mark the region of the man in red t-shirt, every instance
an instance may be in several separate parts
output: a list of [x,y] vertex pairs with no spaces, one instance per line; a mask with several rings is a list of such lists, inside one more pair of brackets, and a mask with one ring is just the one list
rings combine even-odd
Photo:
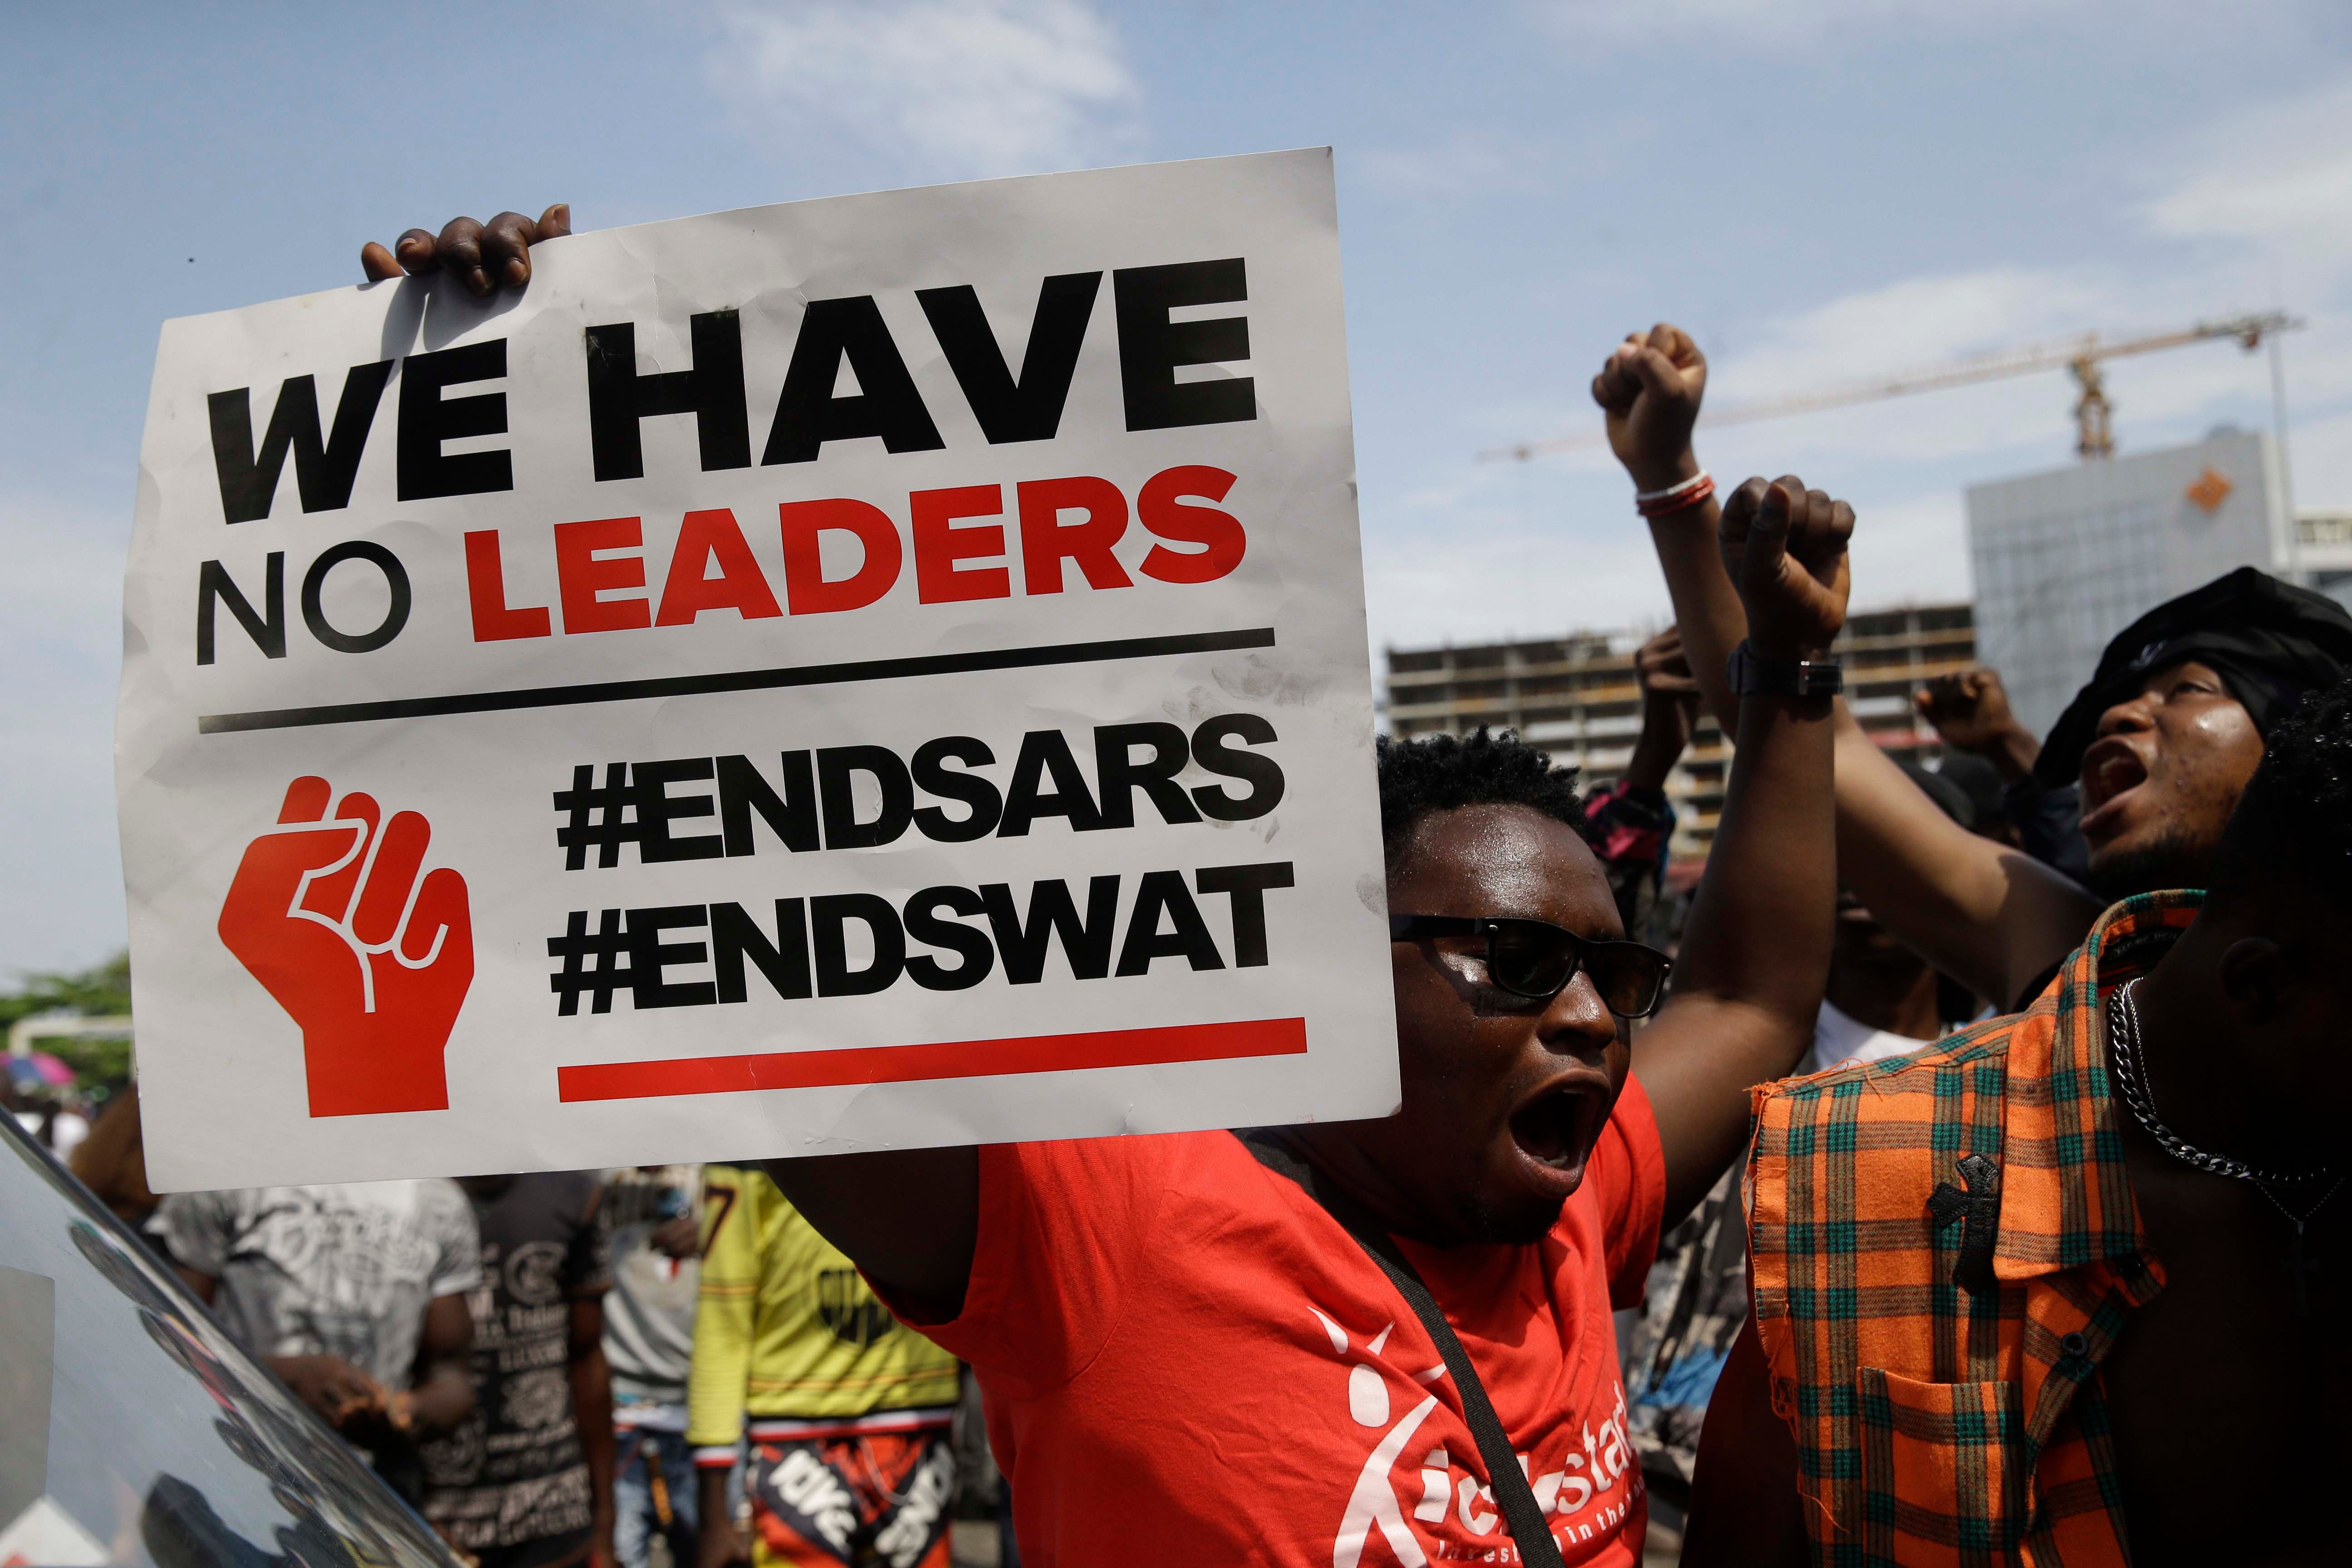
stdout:
[[[1629,950],[1570,774],[1512,739],[1381,743],[1379,763],[1403,1102],[1385,1120],[1282,1128],[1273,1136],[1319,1184],[1392,1234],[1462,1342],[1568,1563],[1637,1563],[1646,1512],[1630,1447],[1610,1311],[1636,1300],[1662,1226],[1691,1209],[1745,1142],[1748,1085],[1785,1074],[1808,1048],[1829,955],[1834,878],[1829,698],[1804,694],[1797,661],[1822,658],[1844,620],[1851,510],[1794,479],[1754,479],[1724,508],[1721,537],[1750,627],[1736,762],[1709,868],[1688,921],[1671,1002],[1642,1032],[1639,1079],[1630,1077],[1630,1019],[1653,1006],[1657,955]],[[1029,1568],[1119,1563],[1381,1565],[1517,1558],[1454,1385],[1430,1335],[1378,1265],[1316,1199],[1225,1131],[769,1161],[776,1184],[905,1318],[977,1368]],[[565,208],[533,222],[512,213],[366,247],[371,278],[443,268],[478,294],[529,284],[530,243],[569,230]],[[1712,483],[1643,499],[1650,512],[1706,500]]]

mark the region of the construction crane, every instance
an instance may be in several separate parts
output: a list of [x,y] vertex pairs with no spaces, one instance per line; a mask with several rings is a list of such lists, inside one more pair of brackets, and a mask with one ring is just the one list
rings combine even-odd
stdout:
[[[1911,395],[2063,367],[2071,371],[2079,390],[2074,410],[2078,429],[2077,451],[2085,460],[2113,455],[2112,416],[2101,367],[2105,361],[2221,339],[2234,340],[2250,353],[2277,334],[2305,327],[2304,320],[2277,311],[2199,322],[2184,330],[2108,341],[2094,331],[2008,350],[1888,378],[1876,378],[1805,394],[1742,404],[1703,413],[1701,423],[1713,426],[1753,422]],[[1581,434],[1486,448],[1477,454],[1478,461],[1517,460],[1601,446],[1607,440],[1603,430],[1596,428]],[[2273,343],[2273,398],[2283,397]]]

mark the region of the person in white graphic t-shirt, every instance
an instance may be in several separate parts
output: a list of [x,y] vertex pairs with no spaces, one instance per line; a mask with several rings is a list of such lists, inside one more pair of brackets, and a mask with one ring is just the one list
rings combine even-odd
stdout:
[[374,1460],[380,1472],[413,1503],[422,1493],[416,1442],[456,1428],[474,1410],[475,1397],[467,1363],[474,1331],[466,1296],[482,1282],[478,1234],[470,1205],[455,1182],[436,1179],[180,1193],[163,1199],[156,1222],[179,1274],[231,1337],[283,1380],[294,1394]]

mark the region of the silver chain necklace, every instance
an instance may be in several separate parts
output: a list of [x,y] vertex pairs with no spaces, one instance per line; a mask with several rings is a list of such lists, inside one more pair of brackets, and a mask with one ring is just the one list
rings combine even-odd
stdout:
[[[2110,1058],[2126,1104],[2143,1129],[2172,1157],[2199,1169],[2227,1177],[2252,1182],[2268,1193],[2269,1184],[2291,1185],[2316,1181],[2334,1173],[2326,1167],[2294,1172],[2260,1169],[2239,1160],[2204,1151],[2188,1142],[2166,1125],[2158,1115],[2140,1057],[2140,1031],[2135,993],[2141,981],[2135,979],[2117,988],[2108,1005]],[[2280,1205],[2291,1219],[2300,1217]]]
[[2304,1185],[2331,1174],[2326,1166],[2302,1172],[2271,1172],[2194,1147],[2165,1125],[2157,1114],[2142,1062],[2135,992],[2140,981],[2135,979],[2117,988],[2108,1005],[2109,1056],[2126,1106],[2143,1129],[2171,1156],[2196,1168],[2224,1176],[2250,1181],[2293,1226],[2290,1252],[2280,1267],[2292,1276],[2294,1309],[2298,1319],[2309,1317],[2309,1281],[2312,1275],[2325,1271],[2325,1264],[2307,1250],[2307,1223],[2352,1177],[2352,1172],[2337,1174],[2318,1197],[2296,1211],[2272,1191],[2273,1185]]

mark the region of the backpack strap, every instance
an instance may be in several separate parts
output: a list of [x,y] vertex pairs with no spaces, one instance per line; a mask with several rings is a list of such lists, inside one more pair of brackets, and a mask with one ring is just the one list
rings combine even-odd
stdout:
[[1562,1559],[1527,1477],[1469,1358],[1426,1285],[1388,1231],[1361,1204],[1318,1173],[1275,1129],[1248,1129],[1234,1133],[1258,1163],[1298,1184],[1344,1228],[1383,1271],[1433,1342],[1462,1399],[1465,1418],[1487,1469],[1489,1489],[1504,1518],[1521,1561],[1534,1568],[1561,1568]]

